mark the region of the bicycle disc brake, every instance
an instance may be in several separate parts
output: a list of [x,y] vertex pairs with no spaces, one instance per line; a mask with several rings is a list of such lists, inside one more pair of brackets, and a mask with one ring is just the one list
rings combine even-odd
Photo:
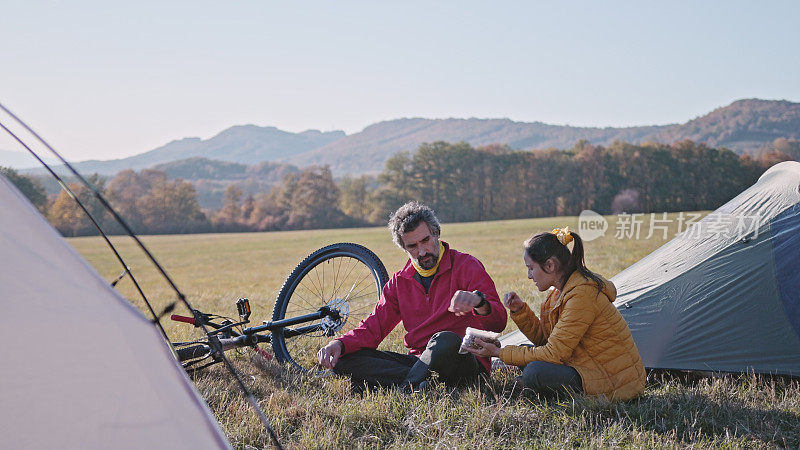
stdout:
[[320,326],[325,336],[332,336],[345,325],[349,316],[349,303],[344,299],[334,298],[326,306],[333,312],[338,313],[338,318],[334,319],[332,316],[327,316],[322,319]]

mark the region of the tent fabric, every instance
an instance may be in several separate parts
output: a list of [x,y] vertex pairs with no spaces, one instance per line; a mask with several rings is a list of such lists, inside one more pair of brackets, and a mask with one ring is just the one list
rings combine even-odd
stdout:
[[800,251],[797,236],[800,236],[800,204],[796,204],[776,217],[771,224],[774,236],[773,241],[773,254],[775,261],[780,261],[780,264],[776,263],[776,279],[780,294],[786,314],[796,333],[800,336],[800,284]]
[[0,434],[5,444],[15,448],[230,448],[228,441],[205,403],[194,388],[158,330],[123,298],[80,257],[5,177],[0,176],[0,297],[2,304],[0,338],[4,348],[0,375]]
[[[765,172],[754,185],[649,255],[610,279],[619,291],[615,303],[628,323],[646,368],[768,373],[800,376],[800,237],[800,163],[791,161],[777,164]],[[511,333],[503,342],[525,342],[519,334]]]
[[798,281],[797,258],[800,253],[800,238],[797,208],[800,203],[800,162],[779,163],[766,171],[754,185],[648,256],[612,278],[618,290],[616,305],[628,323],[646,367],[655,368],[800,375],[800,337],[789,313],[798,309],[797,293],[800,289]]

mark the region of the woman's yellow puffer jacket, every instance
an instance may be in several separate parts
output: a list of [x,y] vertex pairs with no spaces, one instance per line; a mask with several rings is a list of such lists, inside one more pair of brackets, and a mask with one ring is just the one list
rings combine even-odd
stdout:
[[635,397],[644,391],[646,376],[640,355],[625,320],[612,303],[616,296],[616,290],[613,284],[605,279],[602,291],[598,293],[597,284],[576,271],[568,279],[561,293],[554,288],[541,307],[540,319],[535,315],[527,304],[511,316],[522,332],[537,347],[507,346],[501,349],[499,357],[504,363],[522,366],[534,361],[541,361],[571,366],[580,373],[585,394],[598,396],[603,395],[611,399],[626,400]]

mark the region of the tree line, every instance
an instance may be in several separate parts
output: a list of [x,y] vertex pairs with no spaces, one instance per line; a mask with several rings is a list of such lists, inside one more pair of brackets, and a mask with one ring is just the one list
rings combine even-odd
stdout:
[[[443,221],[453,222],[575,215],[588,208],[602,214],[702,210],[717,208],[754,183],[767,167],[792,157],[776,149],[756,156],[739,156],[728,150],[685,141],[669,145],[653,143],[633,144],[618,141],[606,148],[583,141],[566,150],[521,151],[498,145],[475,148],[466,143],[435,142],[421,145],[416,151],[400,153],[389,159],[379,176],[346,176],[336,181],[328,167],[311,166],[299,172],[286,174],[280,183],[267,192],[246,195],[238,183],[227,186],[221,210],[202,210],[197,200],[197,192],[191,182],[168,178],[165,172],[152,169],[139,171],[124,170],[108,181],[94,174],[88,179],[138,234],[256,231],[346,227],[384,224],[393,210],[412,198],[431,205]],[[65,190],[49,200],[35,181],[6,168],[1,169],[64,236],[95,234],[94,226]],[[86,186],[70,185],[75,194],[109,233],[122,232]]]
[[[715,209],[755,182],[767,167],[785,158],[769,154],[757,160],[748,156],[740,157],[731,151],[685,141],[670,145],[650,143],[638,145],[620,142],[604,147],[581,141],[570,150],[516,151],[504,146],[473,148],[469,144],[437,142],[421,145],[414,154],[400,153],[391,158],[378,178],[376,188],[358,195],[353,204],[370,203],[381,217],[411,197],[432,205],[444,221],[469,221],[575,215],[588,208],[603,214],[626,212],[661,212]],[[379,217],[368,215],[365,219],[376,221]]]

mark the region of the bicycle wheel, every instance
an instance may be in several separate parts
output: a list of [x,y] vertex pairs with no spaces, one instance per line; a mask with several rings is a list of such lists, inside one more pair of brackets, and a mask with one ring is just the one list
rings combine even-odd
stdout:
[[283,329],[272,332],[272,344],[277,360],[307,371],[317,366],[316,352],[332,339],[345,333],[359,324],[372,311],[380,296],[382,287],[389,279],[384,265],[374,253],[361,245],[350,243],[338,243],[321,248],[312,253],[296,266],[284,283],[275,303],[272,320],[279,320],[317,312],[321,307],[326,306],[339,313],[339,318],[334,320],[329,317],[290,327],[293,331],[305,327],[312,330],[296,335]]

